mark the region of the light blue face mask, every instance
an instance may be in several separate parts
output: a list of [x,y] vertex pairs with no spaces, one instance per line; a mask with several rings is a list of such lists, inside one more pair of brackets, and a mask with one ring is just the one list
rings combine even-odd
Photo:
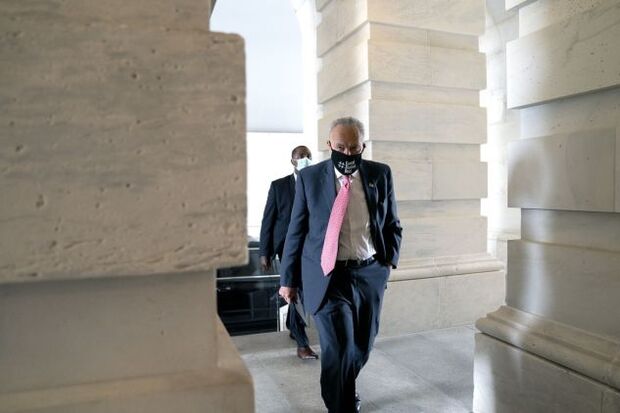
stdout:
[[311,165],[312,164],[312,160],[306,157],[304,157],[299,159],[298,159],[296,163],[296,168],[298,171],[301,170],[306,167]]

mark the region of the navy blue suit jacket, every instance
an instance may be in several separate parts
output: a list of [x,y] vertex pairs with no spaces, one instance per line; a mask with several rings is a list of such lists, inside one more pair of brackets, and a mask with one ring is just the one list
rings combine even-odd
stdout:
[[[285,243],[280,270],[281,286],[298,287],[303,284],[306,309],[313,314],[319,310],[325,296],[331,277],[324,276],[320,263],[321,253],[331,209],[336,196],[335,170],[332,161],[329,159],[315,165],[305,168],[298,174],[295,199]],[[388,165],[363,159],[360,166],[360,175],[365,194],[370,220],[370,232],[378,261],[393,268],[397,266],[402,235],[402,229],[398,218],[391,171]]]
[[261,226],[260,239],[260,255],[272,259],[276,254],[281,258],[292,209],[295,193],[295,179],[293,174],[281,178],[276,180],[271,183],[265,207]]

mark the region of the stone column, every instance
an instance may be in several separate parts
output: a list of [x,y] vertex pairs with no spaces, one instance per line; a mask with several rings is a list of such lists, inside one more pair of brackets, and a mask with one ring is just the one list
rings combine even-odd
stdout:
[[517,8],[519,15],[519,38],[507,44],[508,107],[520,111],[520,139],[509,145],[508,168],[508,206],[522,208],[521,240],[509,241],[506,305],[477,322],[481,332],[476,339],[474,410],[478,412],[620,412],[620,183],[620,1],[506,0],[506,9]]
[[80,0],[35,2],[6,0],[1,3],[0,94],[1,105],[0,188],[0,412],[156,412],[253,411],[252,381],[216,314],[215,267],[240,264],[246,261],[245,208],[245,101],[243,41],[239,36],[208,32],[210,3],[196,0],[163,1]]
[[483,159],[488,164],[488,196],[482,203],[483,214],[488,217],[488,251],[506,264],[507,240],[520,239],[520,209],[507,207],[507,149],[510,142],[519,139],[519,110],[507,109],[506,60],[506,43],[518,37],[518,13],[513,10],[505,11],[504,0],[486,0],[486,26],[484,35],[480,39],[480,49],[486,54],[487,86],[481,94],[482,105],[487,108],[487,142],[483,147]]
[[392,273],[382,316],[382,334],[390,335],[467,324],[503,302],[504,280],[502,263],[486,253],[487,221],[480,214],[480,199],[486,196],[487,165],[480,162],[480,145],[486,141],[486,113],[479,103],[479,91],[485,87],[485,57],[478,49],[478,38],[485,26],[484,0],[449,1],[445,0],[333,0],[316,2],[323,18],[317,33],[320,68],[318,76],[318,96],[322,111],[319,127],[319,148],[325,148],[329,124],[334,118],[352,114],[367,125],[367,158],[389,163],[393,171],[400,215],[404,230],[400,267]]

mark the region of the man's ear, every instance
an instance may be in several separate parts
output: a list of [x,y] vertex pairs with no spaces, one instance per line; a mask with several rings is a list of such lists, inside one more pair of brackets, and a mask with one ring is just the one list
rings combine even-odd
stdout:
[[293,159],[290,160],[290,161],[292,165],[296,167],[297,165],[295,160]]
[[328,141],[326,142],[329,149],[332,150],[331,144],[330,140],[326,140]]

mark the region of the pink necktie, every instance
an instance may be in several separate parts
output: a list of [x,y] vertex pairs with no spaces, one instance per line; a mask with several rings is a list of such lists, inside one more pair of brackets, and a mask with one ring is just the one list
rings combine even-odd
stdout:
[[327,228],[321,256],[321,266],[325,276],[327,276],[334,269],[338,250],[339,235],[349,200],[350,190],[350,180],[349,176],[344,175],[342,185],[333,204]]

